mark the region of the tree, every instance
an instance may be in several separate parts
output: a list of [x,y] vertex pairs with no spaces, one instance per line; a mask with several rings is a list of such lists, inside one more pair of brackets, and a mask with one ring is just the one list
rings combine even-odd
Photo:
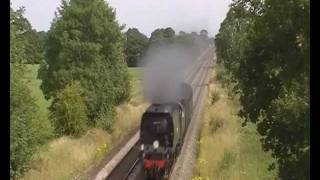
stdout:
[[23,16],[25,10],[22,6],[22,8],[20,8],[15,12],[11,9],[12,13],[14,16],[11,21],[15,25],[16,31],[15,37],[23,47],[24,56],[20,56],[24,58],[24,63],[33,64],[37,64],[43,61],[43,50],[41,47],[40,40],[36,30],[32,29],[32,27],[28,20]]
[[125,52],[126,56],[126,61],[128,66],[131,67],[136,67],[137,65],[138,60],[140,60],[144,53],[148,44],[148,38],[143,34],[138,31],[138,29],[134,28],[129,28],[126,33],[126,37],[127,37]]
[[264,150],[272,152],[272,156],[278,160],[279,170],[279,177],[283,179],[310,179],[309,167],[310,157],[310,95],[309,85],[310,77],[309,50],[310,34],[309,26],[310,20],[310,6],[309,1],[297,0],[287,0],[280,3],[274,0],[258,1],[253,1],[239,0],[234,2],[222,24],[216,39],[217,55],[220,63],[223,64],[232,76],[236,84],[235,91],[240,93],[240,100],[243,107],[239,114],[247,120],[257,124],[258,131],[262,136],[261,140]]
[[176,36],[175,41],[177,43],[189,48],[193,48],[191,47],[194,46],[194,40],[192,36],[191,35],[191,34],[186,33],[182,31],[181,32],[180,30],[179,35]]
[[152,32],[149,40],[149,44],[156,45],[169,43],[173,43],[174,41],[175,35],[175,31],[170,27],[166,27],[168,28],[163,28],[157,29]]
[[37,35],[39,40],[39,45],[41,50],[44,56],[45,52],[47,37],[47,32],[43,31],[39,31],[38,33],[37,31]]
[[200,36],[202,36],[206,38],[208,38],[208,31],[204,29],[200,31]]
[[[55,97],[55,94],[73,81],[79,81],[84,90],[85,102],[88,110],[87,115],[89,120],[89,124],[97,124],[97,120],[106,121],[111,121],[113,114],[113,106],[129,98],[130,87],[127,67],[125,63],[123,51],[124,51],[124,38],[121,32],[121,28],[115,18],[115,12],[104,0],[92,0],[88,1],[78,0],[70,0],[69,2],[63,1],[54,20],[48,33],[46,53],[46,64],[43,64],[41,79],[43,80],[41,86],[46,98]],[[106,115],[104,119],[98,117],[102,114]]]
[[175,36],[175,31],[170,27],[166,28],[163,30],[163,37],[169,39],[173,39]]

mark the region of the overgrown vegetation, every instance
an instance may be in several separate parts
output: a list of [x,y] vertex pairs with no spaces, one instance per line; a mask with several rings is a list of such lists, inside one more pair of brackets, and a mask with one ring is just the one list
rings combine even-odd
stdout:
[[[209,88],[209,92],[206,107],[204,111],[204,119],[198,144],[198,154],[195,172],[195,176],[192,180],[221,179],[275,179],[276,177],[277,171],[268,171],[268,164],[275,162],[270,153],[267,153],[262,150],[260,140],[261,136],[257,134],[256,128],[251,122],[245,127],[241,127],[241,122],[243,121],[237,114],[241,106],[240,105],[237,95],[229,97],[228,93],[230,86],[223,87],[220,81],[215,81]],[[213,105],[211,102],[212,94],[219,94],[219,98]],[[216,72],[221,72],[220,67],[215,66]],[[215,78],[220,75],[216,74]]]
[[131,104],[131,103],[119,105],[115,109],[115,115],[113,127],[113,131],[111,132],[104,131],[96,128],[92,128],[85,132],[85,134],[76,138],[68,136],[63,136],[53,140],[48,145],[48,147],[40,151],[34,158],[31,165],[31,169],[21,178],[22,180],[45,179],[59,180],[64,179],[81,179],[79,178],[87,179],[85,174],[90,168],[95,166],[99,163],[103,156],[120,143],[128,133],[133,131],[138,127],[141,116],[148,104],[144,102],[136,106]]
[[[286,0],[281,2],[274,0],[257,1],[255,0],[236,0],[232,5],[216,37],[216,45],[218,60],[225,68],[227,72],[231,75],[231,81],[236,84],[234,91],[240,93],[240,100],[242,107],[240,114],[246,121],[257,124],[257,131],[262,135],[261,142],[265,151],[271,151],[273,156],[277,159],[279,166],[279,178],[286,179],[310,179],[310,91],[309,87],[310,75],[310,4],[309,0]],[[269,168],[275,168],[272,164]]]
[[[139,78],[142,70],[138,68],[129,69],[130,74],[132,75],[131,82],[133,87],[135,87],[136,93],[131,99],[129,103],[125,103],[120,105],[115,108],[116,115],[115,116],[112,133],[103,131],[101,129],[91,128],[79,137],[74,138],[74,137],[64,135],[54,139],[44,146],[41,146],[40,151],[34,151],[30,163],[30,169],[19,179],[71,179],[75,177],[82,176],[86,169],[98,163],[105,154],[119,143],[128,133],[137,128],[140,117],[147,105],[143,100],[140,93],[141,91],[141,84]],[[47,118],[50,111],[46,108],[50,107],[51,101],[46,101],[40,88],[41,81],[36,78],[39,65],[25,65],[24,69],[28,70],[25,77],[30,82],[26,84],[30,90],[31,95],[35,98],[35,102],[39,107],[39,111],[33,120],[42,122],[43,118]],[[46,125],[41,127],[39,125],[32,128],[38,128],[45,134]],[[43,134],[39,135],[42,141],[45,136]],[[46,119],[48,123],[48,126],[52,124]]]
[[71,84],[66,85],[66,87],[59,91],[56,96],[50,108],[51,114],[51,118],[57,133],[60,135],[69,135],[78,136],[84,133],[87,128],[87,117],[86,112],[87,110],[84,101],[84,97],[82,96],[83,90],[79,82],[71,82]]
[[25,38],[33,31],[28,21],[23,16],[23,8],[16,11],[10,8],[10,178],[14,179],[20,176],[28,169],[30,160],[32,159],[32,155],[37,151],[37,147],[49,140],[52,135],[52,128],[48,119],[42,116],[37,116],[40,114],[39,107],[36,102],[36,100],[32,95],[28,86],[27,71],[26,64],[30,62],[33,56],[30,55],[28,49],[28,42]]

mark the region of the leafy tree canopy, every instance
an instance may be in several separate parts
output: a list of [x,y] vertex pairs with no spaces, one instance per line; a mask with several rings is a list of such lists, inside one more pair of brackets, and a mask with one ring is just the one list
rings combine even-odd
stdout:
[[[103,0],[92,0],[88,1],[78,0],[71,0],[69,1],[62,1],[62,5],[59,9],[48,33],[46,53],[46,64],[43,65],[41,78],[43,79],[41,87],[47,98],[54,97],[57,92],[73,81],[79,81],[84,90],[85,102],[88,110],[87,113],[90,123],[88,124],[96,124],[97,118],[106,121],[111,121],[113,112],[113,106],[128,98],[130,90],[129,85],[128,73],[123,53],[124,49],[124,38],[121,32],[121,28],[115,18],[115,11]],[[105,114],[105,118],[99,118],[100,114]]]
[[126,60],[127,64],[129,67],[133,67],[137,66],[138,59],[139,61],[143,55],[145,50],[148,45],[148,39],[144,34],[140,33],[138,29],[134,28],[129,28],[126,33],[126,37],[127,37],[125,52],[126,56]]
[[262,140],[263,148],[267,151],[271,151],[273,156],[278,160],[279,168],[279,176],[283,179],[310,179],[309,167],[310,157],[310,109],[309,111],[310,97],[309,83],[310,77],[310,49],[309,45],[310,39],[310,2],[303,0],[287,0],[283,1],[269,0],[262,1],[258,0],[236,0],[231,7],[216,37],[216,42],[218,61],[223,64],[232,76],[232,81],[236,83],[235,91],[240,93],[240,100],[243,107],[239,114],[246,119],[258,125],[258,131],[262,136]]
[[20,53],[22,53],[20,57],[24,57],[25,58],[19,60],[16,58],[11,58],[11,60],[17,60],[18,62],[30,64],[40,63],[43,59],[43,49],[41,46],[41,42],[40,38],[37,33],[36,30],[32,29],[32,27],[28,20],[23,16],[25,9],[24,7],[19,8],[16,12],[10,6],[10,17],[11,15],[10,22],[12,28],[13,28],[10,32],[10,41],[12,42],[14,41],[13,49],[19,46],[21,49]]
[[170,27],[166,27],[168,28],[162,28],[154,30],[151,34],[149,41],[150,44],[168,43],[172,43],[174,38],[175,38],[175,31]]

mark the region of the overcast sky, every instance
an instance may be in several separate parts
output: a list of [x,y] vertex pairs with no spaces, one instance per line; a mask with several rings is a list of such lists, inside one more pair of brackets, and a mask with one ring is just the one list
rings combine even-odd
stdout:
[[[135,27],[148,36],[150,36],[151,32],[156,28],[171,27],[177,32],[181,30],[188,32],[194,31],[199,32],[204,28],[208,31],[210,36],[215,35],[218,31],[221,23],[225,17],[232,0],[107,0],[112,7],[116,9],[117,18],[120,24],[126,24],[126,28]],[[17,7],[24,6],[26,9],[25,15],[36,30],[40,31],[42,30],[47,31],[50,27],[51,22],[54,17],[54,13],[62,0],[11,0],[13,8],[17,10]]]

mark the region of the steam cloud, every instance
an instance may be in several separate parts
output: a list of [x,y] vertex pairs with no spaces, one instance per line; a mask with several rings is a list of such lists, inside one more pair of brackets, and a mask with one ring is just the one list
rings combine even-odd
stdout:
[[184,48],[177,45],[164,45],[154,48],[150,48],[147,52],[141,63],[143,67],[143,85],[144,95],[146,99],[153,103],[160,103],[171,102],[179,100],[180,90],[179,90],[181,83],[185,81],[184,73],[189,64],[192,63],[194,57],[191,52]]

